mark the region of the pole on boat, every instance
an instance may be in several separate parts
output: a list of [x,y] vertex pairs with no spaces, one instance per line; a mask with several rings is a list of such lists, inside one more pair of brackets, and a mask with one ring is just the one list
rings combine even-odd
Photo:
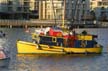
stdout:
[[62,20],[63,18],[62,28],[64,28],[65,22],[65,12],[66,4],[66,0],[64,0],[63,5],[64,5],[63,9],[62,13],[63,11],[63,13]]
[[57,24],[56,18],[56,14],[54,5],[54,1],[52,0],[50,0],[52,4],[51,6],[52,6],[54,18],[55,23],[54,26],[58,25]]

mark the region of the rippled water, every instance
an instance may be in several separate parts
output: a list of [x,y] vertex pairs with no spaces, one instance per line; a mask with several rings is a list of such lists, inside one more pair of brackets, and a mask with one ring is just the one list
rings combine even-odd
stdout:
[[[0,71],[108,71],[108,42],[108,29],[86,29],[89,33],[93,34],[97,34],[99,38],[97,39],[99,43],[103,45],[104,47],[103,46],[103,51],[102,55],[93,56],[89,56],[83,55],[85,56],[78,55],[80,56],[66,55],[44,55],[46,56],[42,55],[28,56],[24,56],[18,57],[16,56],[17,52],[16,45],[16,41],[19,39],[29,41],[31,41],[31,37],[30,34],[26,33],[25,33],[24,29],[18,28],[20,29],[16,28],[10,28],[12,29],[4,28],[0,28],[0,30],[3,30],[6,34],[6,38],[0,38],[0,46],[3,46],[5,49],[10,51],[9,55],[11,58],[9,64],[9,66],[7,67],[0,67]],[[78,34],[79,33],[83,30],[85,29],[77,29]],[[32,31],[33,31],[33,29],[29,29]],[[8,66],[8,63],[7,64]]]

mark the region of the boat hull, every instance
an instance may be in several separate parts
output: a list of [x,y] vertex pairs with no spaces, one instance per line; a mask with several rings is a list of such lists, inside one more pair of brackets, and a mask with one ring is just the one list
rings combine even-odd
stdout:
[[[100,54],[102,51],[102,47],[96,47],[86,48],[82,48],[68,47],[69,48],[65,47],[55,46],[51,46],[51,47],[47,45],[43,45],[39,44],[40,45],[36,44],[29,42],[21,41],[17,41],[17,48],[18,54],[41,54],[39,53],[48,54],[60,54],[73,53],[95,53]],[[37,47],[41,46],[39,47],[41,47],[41,49],[37,49]]]
[[64,50],[68,53],[94,53],[92,54],[96,53],[97,54],[102,52],[102,48],[100,47],[93,47],[91,48],[64,48]]
[[9,66],[10,58],[9,56],[8,58],[2,59],[0,59],[0,67],[8,67]]

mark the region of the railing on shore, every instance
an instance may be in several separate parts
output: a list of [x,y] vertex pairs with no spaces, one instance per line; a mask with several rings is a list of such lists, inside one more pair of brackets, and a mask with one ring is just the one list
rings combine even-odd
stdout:
[[[26,27],[24,26],[33,27],[37,27],[44,26],[42,27],[46,26],[44,27],[50,26],[54,26],[55,25],[55,21],[53,20],[0,20],[0,26],[3,27],[1,26],[5,27],[9,26],[16,27]],[[76,24],[74,24],[73,23],[73,27],[75,25],[77,24],[77,25],[85,26],[88,25],[86,26],[91,26],[91,24],[93,28],[94,23],[93,25],[93,20],[91,23],[91,21],[87,24],[86,25],[87,21],[84,25],[84,22],[80,22],[80,24],[78,24],[77,23],[76,21]],[[97,27],[108,27],[108,22],[98,22],[95,24],[99,26]],[[56,23],[56,25],[61,25],[62,24],[62,20],[57,20]],[[65,21],[65,24],[69,24],[71,22]]]
[[[0,26],[13,26],[14,28],[14,26],[18,27],[27,26],[51,26],[55,25],[55,21],[53,20],[0,20]],[[57,20],[57,24],[61,24],[62,22],[62,20]],[[67,22],[66,21],[66,23],[67,23]]]

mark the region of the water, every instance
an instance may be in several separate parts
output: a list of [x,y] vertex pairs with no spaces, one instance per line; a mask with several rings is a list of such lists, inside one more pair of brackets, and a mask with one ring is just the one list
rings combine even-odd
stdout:
[[[14,28],[10,29],[6,28],[0,28],[0,30],[2,30],[7,34],[6,37],[7,38],[0,38],[0,46],[3,46],[5,49],[10,51],[9,56],[11,57],[10,62],[5,65],[9,65],[8,64],[10,65],[7,67],[0,67],[0,71],[108,71],[108,53],[104,53],[107,52],[108,52],[108,29],[86,29],[89,33],[99,35],[97,40],[99,40],[97,41],[105,47],[103,47],[103,51],[102,55],[94,56],[79,56],[63,55],[56,55],[50,56],[52,55],[47,56],[41,55],[31,56],[33,57],[27,56],[18,57],[16,56],[17,52],[16,45],[16,41],[19,39],[29,41],[31,41],[31,37],[30,34],[26,33],[25,33],[24,29],[16,28],[18,29]],[[78,34],[79,33],[83,30],[85,29],[77,29]],[[31,29],[29,30],[33,31],[33,29]]]

